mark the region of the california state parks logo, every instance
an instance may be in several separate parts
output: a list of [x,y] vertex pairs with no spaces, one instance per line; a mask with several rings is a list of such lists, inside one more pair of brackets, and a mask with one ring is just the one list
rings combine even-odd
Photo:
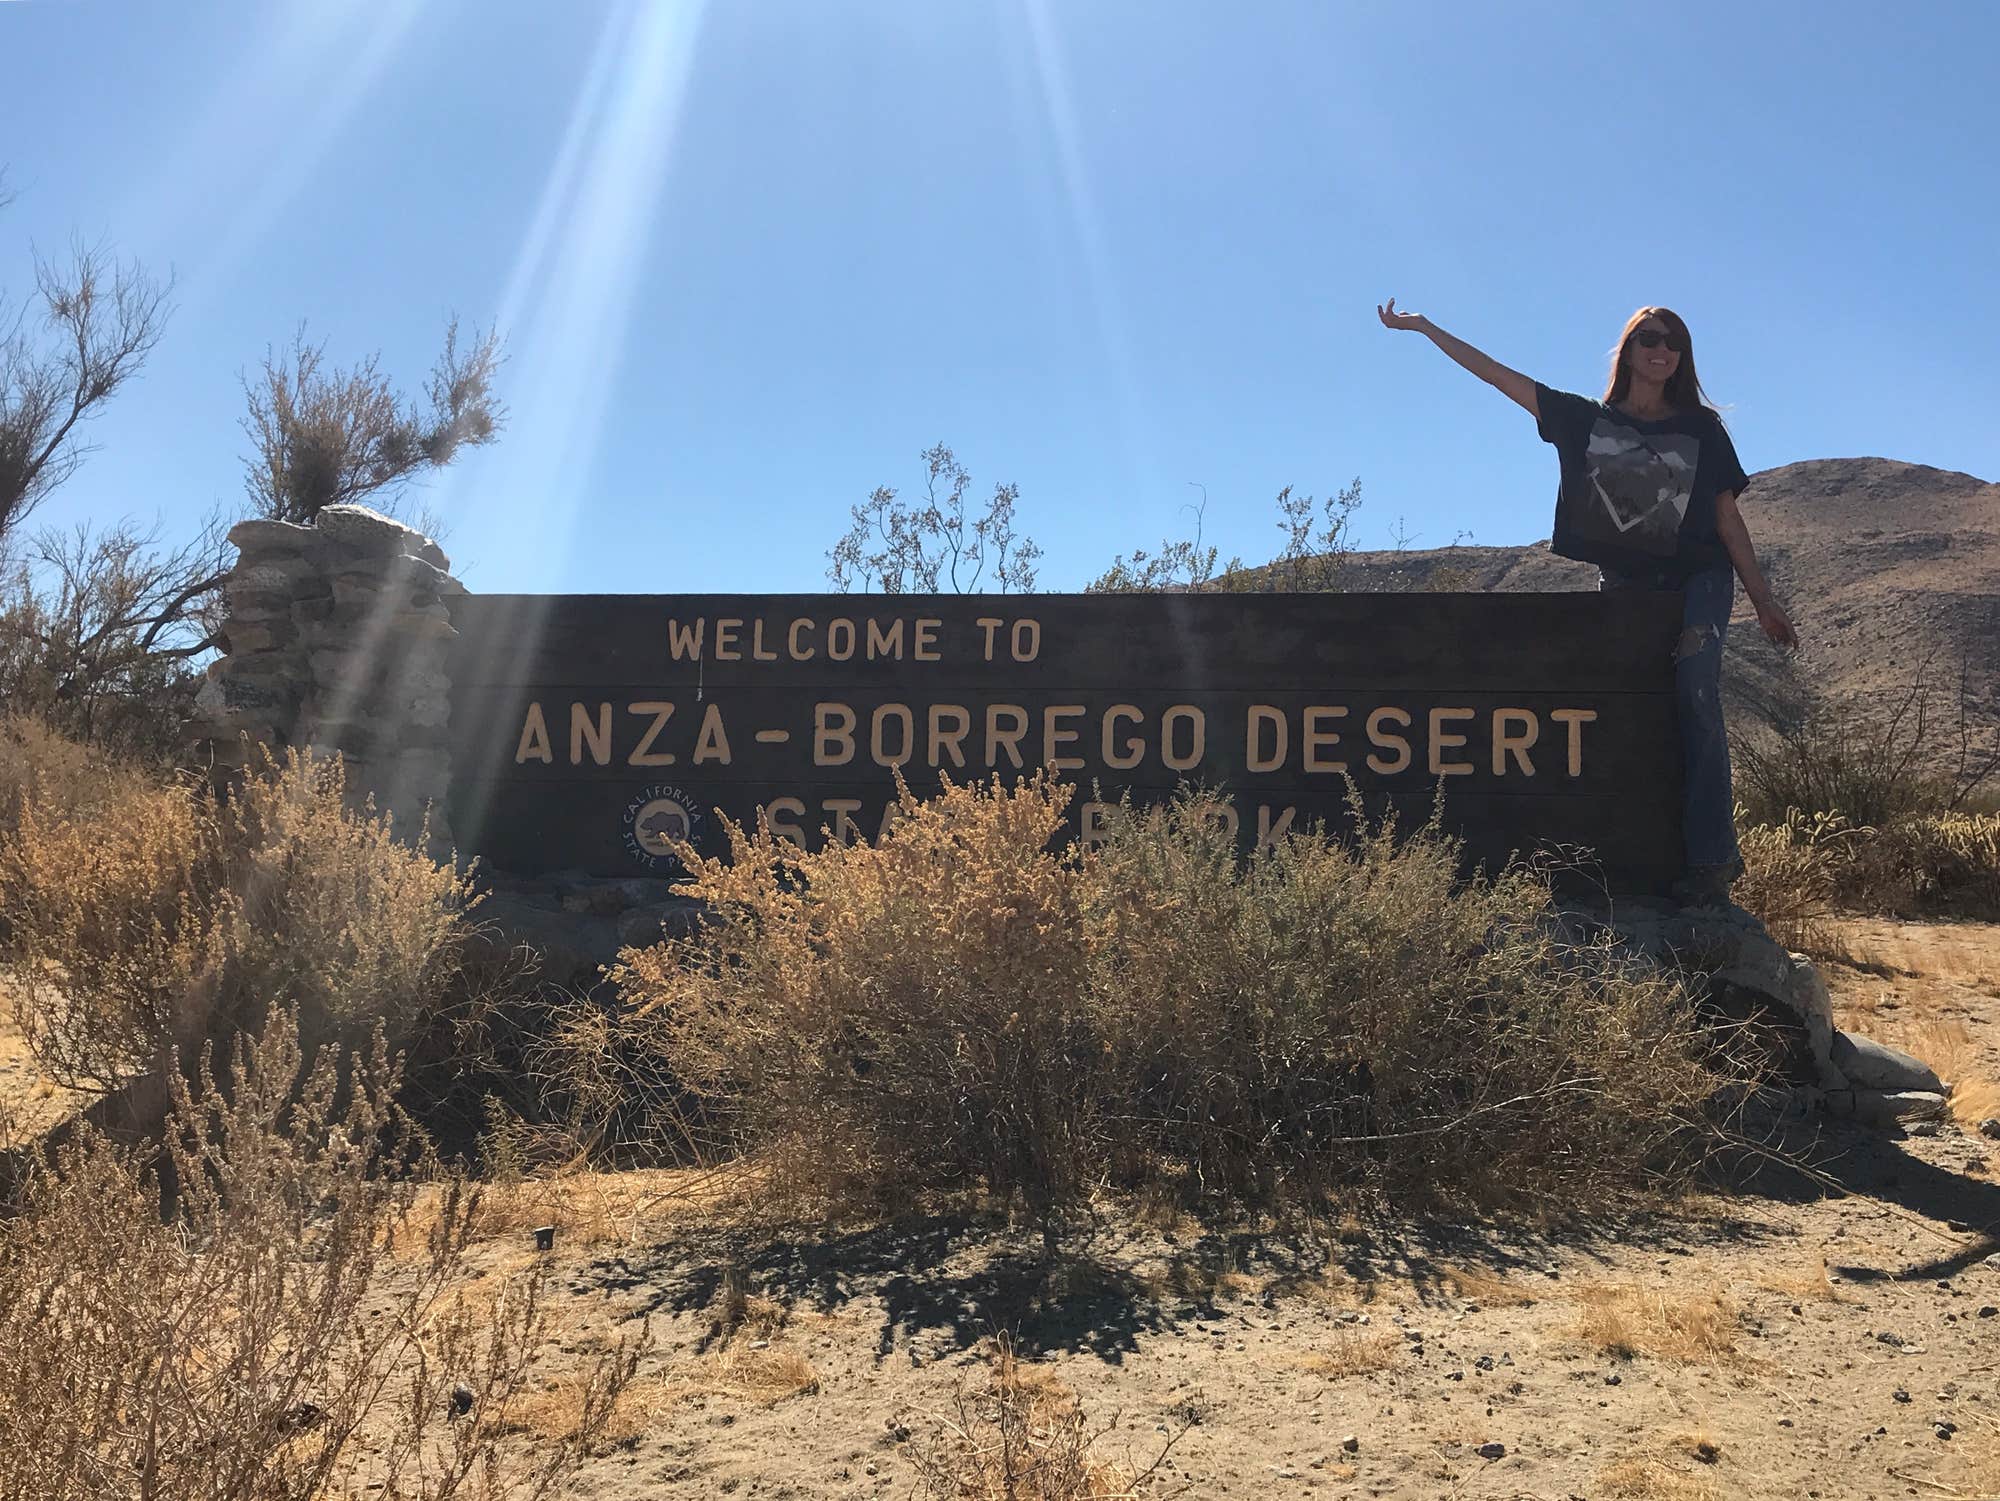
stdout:
[[647,870],[658,873],[684,872],[685,864],[673,853],[674,840],[698,845],[706,822],[697,799],[676,786],[657,784],[649,786],[628,802],[623,814],[623,842],[629,854]]

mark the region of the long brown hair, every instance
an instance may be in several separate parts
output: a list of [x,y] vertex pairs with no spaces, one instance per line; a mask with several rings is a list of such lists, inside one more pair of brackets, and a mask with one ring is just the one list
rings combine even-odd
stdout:
[[1625,359],[1633,332],[1649,318],[1655,318],[1666,327],[1670,340],[1681,356],[1674,372],[1663,387],[1663,397],[1674,410],[1685,411],[1714,406],[1703,390],[1697,376],[1689,331],[1684,321],[1670,309],[1658,305],[1639,308],[1628,320],[1613,351],[1609,379],[1603,401],[1613,405],[1629,394],[1630,372]]

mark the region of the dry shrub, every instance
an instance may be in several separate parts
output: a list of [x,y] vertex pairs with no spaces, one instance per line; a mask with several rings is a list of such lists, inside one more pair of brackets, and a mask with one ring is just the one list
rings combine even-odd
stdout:
[[1357,815],[1352,837],[1292,836],[1244,863],[1216,804],[1186,796],[1146,813],[1125,812],[1085,865],[1094,985],[1109,1093],[1105,1110],[1145,1157],[1185,1161],[1211,1201],[1250,1203],[1373,1187],[1395,1197],[1480,1205],[1573,1204],[1626,1192],[1671,1161],[1719,1083],[1685,993],[1671,981],[1618,968],[1601,952],[1563,947],[1550,927],[1551,893],[1539,875],[1521,868],[1463,878],[1460,847],[1431,823],[1407,834]]
[[1722,1360],[1733,1355],[1740,1317],[1734,1302],[1718,1289],[1695,1292],[1675,1292],[1623,1284],[1584,1286],[1575,1294],[1581,1307],[1577,1329],[1580,1338],[1603,1351],[1624,1358],[1646,1355],[1686,1362]]
[[930,1437],[914,1446],[911,1454],[930,1501],[1122,1501],[1151,1494],[1160,1463],[1179,1435],[1172,1435],[1150,1464],[1137,1471],[1094,1458],[1093,1448],[1115,1424],[1092,1429],[1075,1394],[1047,1367],[1018,1360],[1006,1336],[996,1339],[986,1389],[978,1394],[958,1393],[953,1415],[939,1421]]
[[121,765],[102,752],[61,737],[33,718],[16,715],[0,715],[0,844],[10,839],[18,828],[23,808],[29,801],[74,810],[77,817],[101,816],[102,810],[114,803],[123,785],[150,780],[144,773]]
[[1877,828],[1853,844],[1850,858],[1839,867],[1837,891],[1843,904],[1856,908],[1904,917],[1949,916],[2000,921],[2000,813],[1939,813],[1911,817]]
[[1400,840],[1388,826],[1366,827],[1352,842],[1302,834],[1245,863],[1206,800],[1113,818],[1108,842],[1087,854],[1052,849],[1071,790],[1039,775],[1009,787],[950,787],[928,802],[903,791],[895,824],[879,841],[804,853],[765,831],[731,830],[734,863],[692,860],[691,892],[708,902],[714,921],[692,937],[626,953],[616,975],[629,1011],[596,1021],[593,1059],[619,1055],[625,1078],[688,1092],[701,1109],[675,1126],[708,1150],[761,1149],[802,1185],[843,1184],[889,1200],[974,1184],[1022,1198],[1047,1235],[1117,1168],[1192,1187],[1205,1208],[1315,1199],[1359,1189],[1485,1205],[1603,1202],[1681,1160],[1721,1079],[1681,988],[1557,941],[1546,884],[1522,869],[1461,880],[1458,846],[1431,826]]
[[346,807],[342,764],[293,753],[252,772],[227,802],[191,785],[123,774],[76,802],[45,778],[22,803],[16,832],[0,849],[0,904],[8,913],[23,982],[19,1022],[44,1069],[65,1085],[106,1091],[159,1068],[169,1052],[195,1057],[206,1044],[223,1044],[269,1005],[295,1009],[310,1046],[333,1038],[352,1044],[379,1023],[398,1041],[408,1037],[457,971],[469,897],[464,878],[396,839],[387,819]]
[[162,1159],[154,1163],[86,1132],[30,1177],[0,1247],[0,1498],[62,1501],[127,1497],[179,1501],[275,1501],[367,1490],[407,1498],[550,1496],[573,1471],[605,1421],[639,1354],[622,1348],[591,1366],[568,1429],[518,1457],[499,1443],[546,1338],[545,1272],[531,1272],[478,1306],[456,1295],[475,1209],[463,1187],[448,1184],[425,1226],[419,1255],[390,1260],[417,1197],[409,1132],[392,1109],[396,1076],[381,1047],[359,1058],[325,1049],[309,1064],[294,1021],[280,1012],[240,1049],[219,1083],[203,1067],[198,1091],[174,1076],[175,1104]]
[[1836,821],[1807,819],[1793,810],[1778,825],[1758,825],[1741,830],[1739,844],[1745,868],[1731,899],[1760,919],[1775,938],[1788,949],[1814,955],[1827,953],[1833,939],[1828,923],[1833,910],[1839,861],[1835,838],[1852,833]]
[[1092,1118],[1100,1047],[1085,1004],[1090,970],[1077,865],[1046,852],[1061,824],[1067,793],[1039,776],[1010,791],[951,786],[930,802],[903,791],[894,828],[877,845],[836,843],[805,855],[767,830],[730,830],[734,861],[691,860],[691,893],[709,903],[713,921],[696,936],[626,953],[615,977],[640,1026],[630,1052],[664,1058],[674,1078],[701,1101],[721,1144],[768,1148],[806,1183],[850,1183],[889,1192],[984,1181],[1002,1196],[1018,1192],[1044,1221],[1081,1194],[1101,1129]]

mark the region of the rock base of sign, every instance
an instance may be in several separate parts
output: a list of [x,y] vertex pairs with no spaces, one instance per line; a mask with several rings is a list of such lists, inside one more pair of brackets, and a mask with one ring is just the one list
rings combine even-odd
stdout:
[[702,904],[677,893],[668,880],[637,878],[605,879],[574,871],[529,879],[489,873],[480,882],[484,893],[473,916],[502,946],[527,946],[538,953],[538,979],[583,994],[601,985],[604,970],[615,963],[620,950],[690,935],[701,922]]
[[1829,1114],[1885,1130],[1943,1118],[1949,1086],[1927,1064],[1896,1048],[1834,1028],[1830,998],[1823,979],[1805,956],[1787,951],[1752,914],[1731,904],[1687,908],[1659,899],[1633,898],[1567,902],[1561,919],[1576,941],[1607,945],[1631,958],[1680,971],[1694,982],[1698,999],[1711,1013],[1758,1027],[1774,1044],[1785,1080],[1803,1100],[1820,1105]]
[[1830,996],[1822,978],[1808,960],[1779,944],[1755,916],[1732,904],[1687,907],[1658,898],[1601,898],[1593,900],[1572,899],[1566,903],[1562,922],[1578,941],[1608,945],[1625,956],[1682,972],[1694,982],[1697,998],[1714,1014],[1764,1028],[1777,1044],[1784,1075],[1796,1087],[1821,1091],[1847,1089],[1850,1082],[1833,1058],[1834,1029]]
[[357,802],[369,797],[404,830],[428,826],[430,849],[442,855],[453,843],[445,812],[450,780],[448,645],[455,635],[447,601],[466,592],[449,571],[449,559],[430,539],[386,516],[359,505],[326,506],[312,527],[256,518],[239,523],[227,535],[240,554],[224,585],[223,655],[211,665],[197,700],[203,760],[226,778],[264,751],[309,750],[316,755],[341,754],[346,764],[350,794]]

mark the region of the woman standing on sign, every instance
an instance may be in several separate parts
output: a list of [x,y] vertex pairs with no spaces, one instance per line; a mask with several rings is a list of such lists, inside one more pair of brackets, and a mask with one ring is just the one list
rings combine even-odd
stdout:
[[1739,576],[1767,637],[1786,648],[1798,646],[1794,628],[1761,573],[1736,499],[1747,482],[1729,435],[1699,386],[1687,325],[1668,308],[1644,307],[1631,316],[1620,338],[1602,399],[1553,390],[1497,362],[1417,314],[1398,312],[1392,299],[1377,310],[1385,327],[1422,333],[1450,358],[1509,397],[1537,419],[1539,434],[1559,451],[1561,478],[1552,551],[1600,565],[1602,589],[1676,590],[1683,596],[1683,631],[1674,656],[1684,762],[1686,876],[1676,889],[1683,899],[1720,902],[1743,869],[1733,823],[1733,795],[1720,689],[1721,654]]

